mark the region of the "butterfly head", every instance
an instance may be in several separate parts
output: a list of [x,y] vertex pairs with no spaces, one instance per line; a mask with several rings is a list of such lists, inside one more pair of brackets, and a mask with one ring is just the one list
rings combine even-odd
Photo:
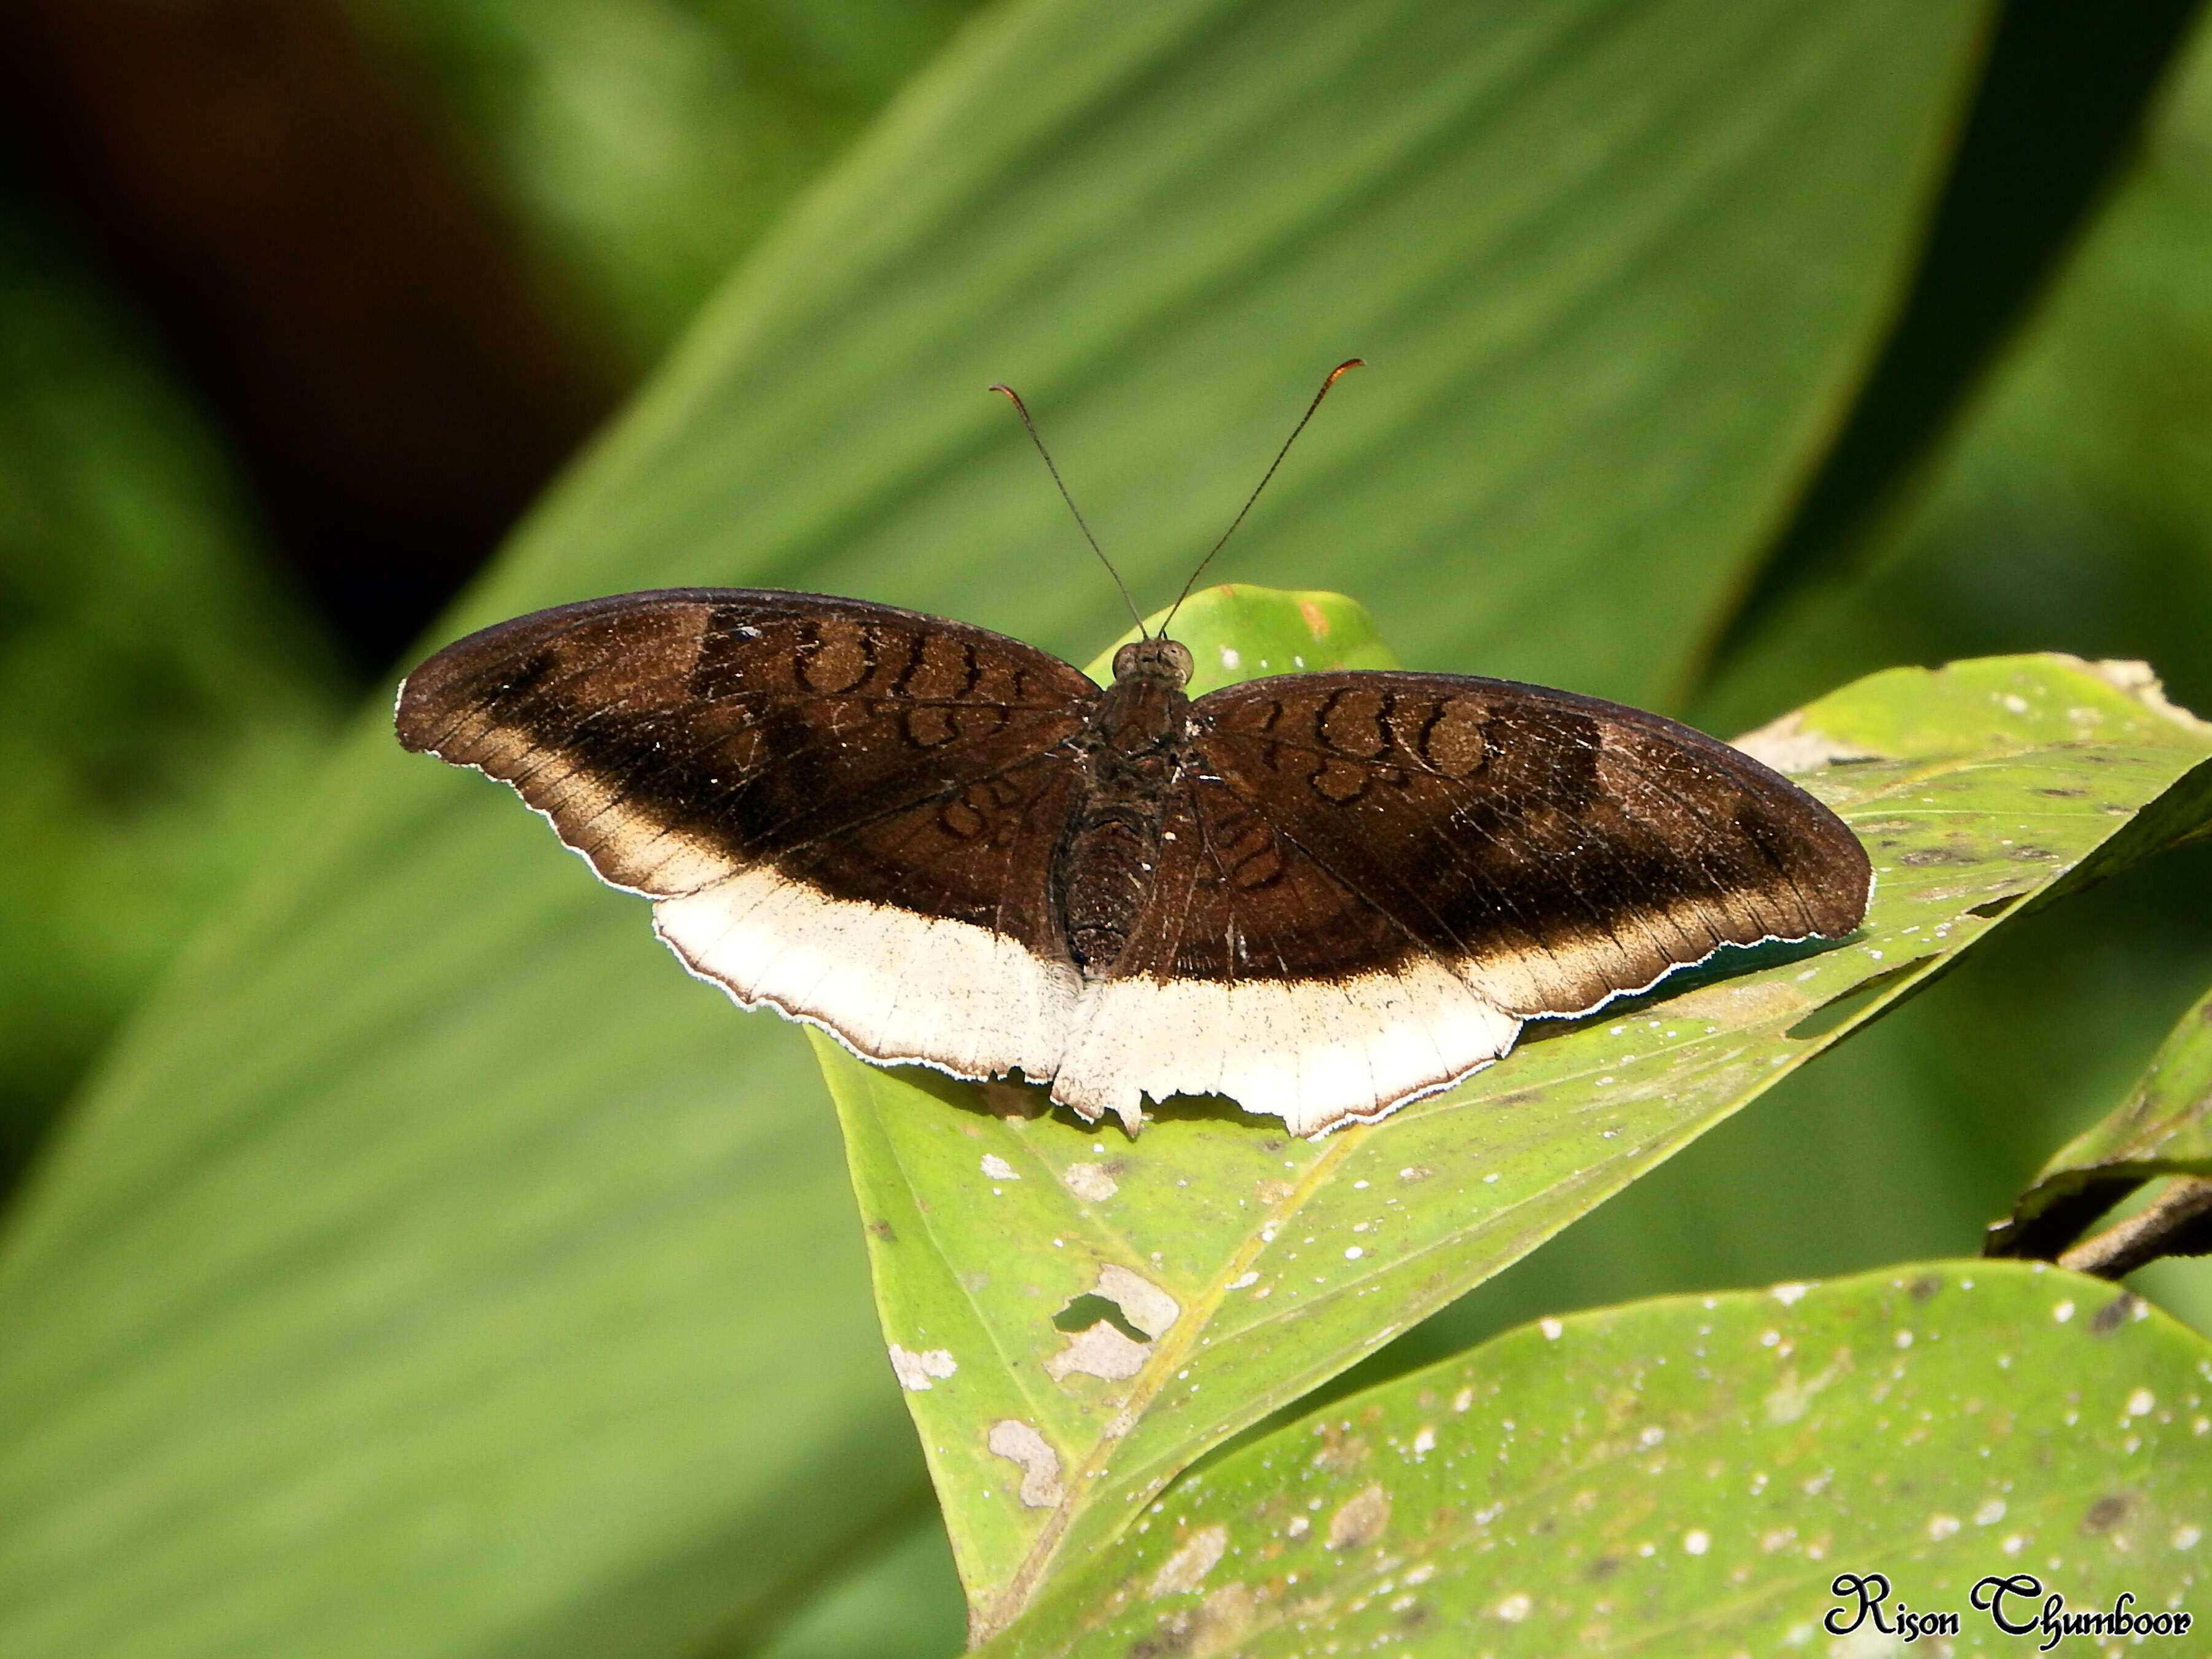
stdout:
[[1116,651],[1112,667],[1116,684],[1136,680],[1161,682],[1180,687],[1188,683],[1194,664],[1189,649],[1178,641],[1163,637],[1150,637],[1127,642]]

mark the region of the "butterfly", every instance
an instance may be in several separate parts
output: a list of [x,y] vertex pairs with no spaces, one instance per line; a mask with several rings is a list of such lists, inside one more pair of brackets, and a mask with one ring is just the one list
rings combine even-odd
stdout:
[[1259,678],[1189,698],[1190,652],[1166,636],[1125,644],[1105,687],[1048,653],[975,626],[853,599],[766,590],[679,588],[573,604],[499,624],[444,648],[404,681],[396,714],[401,743],[508,782],[606,882],[653,900],[656,930],[690,969],[737,1000],[820,1026],[861,1057],[978,1079],[1019,1072],[1088,1122],[1112,1111],[1135,1133],[1146,1097],[1222,1094],[1307,1136],[1378,1118],[1506,1054],[1528,1019],[1583,1014],[1730,945],[1845,936],[1863,921],[1873,878],[1859,841],[1828,808],[1754,759],[1683,725],[1612,702],[1501,680],[1439,673],[1332,671]]

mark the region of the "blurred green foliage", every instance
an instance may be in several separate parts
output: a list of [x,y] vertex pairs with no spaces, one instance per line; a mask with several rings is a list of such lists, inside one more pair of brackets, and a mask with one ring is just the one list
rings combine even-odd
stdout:
[[[65,242],[12,188],[0,199],[0,1090],[21,1146],[198,918],[217,913],[62,1152],[0,1261],[0,1326],[60,1415],[8,1449],[1,1474],[50,1474],[76,1448],[104,1448],[64,1517],[0,1512],[45,1585],[57,1541],[115,1534],[132,1554],[84,1593],[110,1599],[113,1620],[77,1652],[216,1652],[246,1627],[282,1645],[287,1621],[390,1614],[355,1626],[362,1651],[699,1653],[950,1651],[960,1630],[948,1560],[884,1378],[824,1373],[876,1358],[825,1104],[802,1051],[730,1030],[727,1009],[671,972],[621,905],[518,823],[512,833],[374,754],[387,741],[380,706],[342,748],[350,782],[311,796],[340,694],[311,622],[263,559],[217,438],[195,416],[158,353]],[[1060,548],[1055,506],[975,387],[999,374],[1042,377],[1042,414],[1087,502],[1133,539],[1132,580],[1176,581],[1316,362],[1313,289],[1268,276],[1315,252],[1316,220],[1205,240],[1237,206],[1238,156],[1310,138],[1285,176],[1321,178],[1360,136],[1331,126],[1334,65],[1264,42],[1282,95],[1248,131],[1211,134],[1200,171],[1114,200],[1087,235],[1043,249],[1000,244],[1067,204],[1030,194],[960,225],[1090,331],[1059,340],[1042,318],[975,374],[969,353],[917,351],[894,367],[938,393],[872,402],[860,389],[893,365],[765,351],[732,404],[772,410],[702,447],[774,444],[817,457],[806,534],[744,518],[750,497],[653,525],[586,501],[525,582],[508,571],[471,602],[576,596],[605,538],[653,541],[658,578],[839,585],[1029,631],[1086,654],[1113,628],[1112,595],[1041,556],[969,557],[957,526],[992,547]],[[2149,658],[2183,703],[2212,711],[2212,40],[2201,32],[2118,188],[1917,486],[1698,691],[1690,712],[1724,733],[1894,661],[2035,649]],[[2056,1146],[2114,1104],[2174,1017],[2212,981],[2212,849],[2169,857],[2003,933],[1985,955],[1455,1308],[1401,1340],[1351,1381],[1413,1364],[1528,1315],[1961,1253]],[[850,169],[803,193],[856,134],[876,166],[933,133],[985,46],[946,0],[350,0],[419,106],[511,208],[542,262],[543,283],[610,358],[642,374],[721,277],[850,206]],[[1566,375],[1547,368],[1577,317],[1514,319],[1495,380],[1423,382],[1411,408],[1353,383],[1227,572],[1353,587],[1412,660],[1657,696],[1684,602],[1639,539],[1681,483],[1633,451],[1542,449],[1559,431],[1593,432],[1669,369],[1598,336]],[[313,1034],[316,988],[374,961],[398,980],[432,919],[507,881],[545,893],[481,933],[465,1007],[363,1003],[352,1048]],[[388,1054],[420,1048],[435,1064],[481,1042],[626,1017],[631,1036],[585,1065],[544,1054],[507,1076],[514,1097],[574,1091],[591,1109],[537,1115],[465,1093],[396,1112],[365,1083]],[[299,1024],[253,1046],[210,1036],[165,1072],[151,1046],[219,1013],[248,935],[301,951],[252,970],[298,985]],[[810,1486],[733,1455],[703,1425],[792,1396],[828,1425]],[[344,849],[301,828],[347,812],[403,904],[360,874],[217,900],[264,851],[341,871]],[[1103,323],[1083,307],[1127,225],[1176,220],[1149,302]],[[240,1609],[253,1587],[155,1544],[215,1535],[219,1563],[292,1562],[295,1602]],[[1410,281],[1378,322],[1417,338],[1448,307],[1449,267]],[[625,439],[633,449],[708,373],[702,347],[678,353]],[[1453,558],[1474,550],[1531,579],[1470,618]],[[2202,1264],[2153,1268],[2140,1281],[2168,1307],[2212,1327]],[[1562,295],[1655,255],[1632,236],[1553,268]],[[1551,504],[1600,499],[1568,570],[1525,550],[1547,545]],[[1101,94],[1074,56],[1026,88],[1037,107],[1073,108]],[[327,1116],[288,1120],[268,1079],[336,1076]],[[1248,89],[1177,82],[1133,53],[1176,119]],[[1180,45],[1194,60],[1266,19],[1197,9]],[[1356,284],[1380,247],[1401,248],[1380,227],[1299,281]],[[515,1372],[581,1380],[541,1416],[499,1392]],[[448,1371],[410,1374],[409,1343],[462,1330],[474,1344]],[[1623,158],[1547,150],[1547,189],[1595,171],[1601,191]],[[454,1146],[517,1173],[497,1218]],[[1006,143],[1054,165],[1080,142],[1042,119]],[[720,305],[720,338],[759,295],[757,258]],[[1778,270],[1838,258],[1830,239],[1769,250]],[[1651,301],[1669,319],[1694,313],[1709,271]],[[558,1528],[580,1516],[622,1537],[593,1555]],[[1731,520],[1705,532],[1723,562],[1760,532]],[[402,1512],[404,1454],[441,1498]],[[1209,334],[1193,326],[1249,286],[1260,297]],[[980,255],[933,295],[955,301],[988,274]],[[81,1351],[33,1352],[40,1331],[88,1332]],[[310,901],[361,893],[363,914],[329,921]],[[923,176],[951,199],[991,184],[948,172]],[[233,1184],[227,1156],[262,1157],[260,1185]],[[1556,225],[1513,246],[1516,264],[1554,250]],[[669,450],[637,463],[639,489],[662,482]],[[133,1278],[130,1261],[186,1263],[176,1277]],[[918,338],[912,316],[862,347]]]
[[0,177],[0,1185],[12,1182],[67,1090],[203,912],[271,844],[334,733],[348,688],[265,556],[221,450],[161,368],[145,334],[116,306],[10,177]]
[[632,375],[651,366],[790,196],[850,141],[881,104],[921,67],[979,0],[343,0],[429,117],[450,129],[453,145],[509,209],[543,263],[547,290],[564,301],[577,327]]
[[1910,493],[1852,553],[1840,575],[1803,598],[1697,698],[1699,717],[1721,727],[1753,722],[1844,679],[1891,663],[2040,648],[2151,659],[2185,707],[2212,708],[2212,33],[2199,32],[2148,120],[2141,150],[2079,241],[2043,303]]
[[[69,1090],[210,903],[244,876],[322,758],[354,688],[284,574],[274,568],[221,441],[163,361],[163,351],[45,204],[12,171],[0,176],[0,758],[12,781],[0,812],[0,1192],[15,1179]],[[787,5],[641,0],[354,0],[364,33],[468,170],[503,204],[530,246],[539,283],[582,349],[632,380],[648,368],[781,203],[830,159],[973,8],[973,0],[856,0]]]

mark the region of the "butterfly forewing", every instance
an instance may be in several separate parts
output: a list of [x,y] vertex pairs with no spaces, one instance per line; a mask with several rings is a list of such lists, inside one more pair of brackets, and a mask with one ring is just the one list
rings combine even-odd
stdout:
[[477,634],[434,657],[403,687],[398,724],[403,742],[508,781],[612,883],[657,896],[684,893],[916,803],[950,796],[1049,750],[1079,728],[1097,688],[1077,670],[1024,644],[984,630],[888,607],[819,596],[740,590],[673,590],[561,607]]

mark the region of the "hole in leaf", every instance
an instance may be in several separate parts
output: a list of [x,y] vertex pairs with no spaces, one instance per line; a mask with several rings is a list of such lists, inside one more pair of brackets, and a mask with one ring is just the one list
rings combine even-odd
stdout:
[[1075,1334],[1087,1329],[1103,1321],[1135,1342],[1150,1343],[1152,1338],[1129,1322],[1119,1304],[1095,1292],[1085,1292],[1072,1299],[1052,1320],[1053,1326],[1064,1333]]
[[2025,894],[2013,892],[1970,908],[1968,914],[1982,917],[1994,917],[2002,914],[2019,902]]

